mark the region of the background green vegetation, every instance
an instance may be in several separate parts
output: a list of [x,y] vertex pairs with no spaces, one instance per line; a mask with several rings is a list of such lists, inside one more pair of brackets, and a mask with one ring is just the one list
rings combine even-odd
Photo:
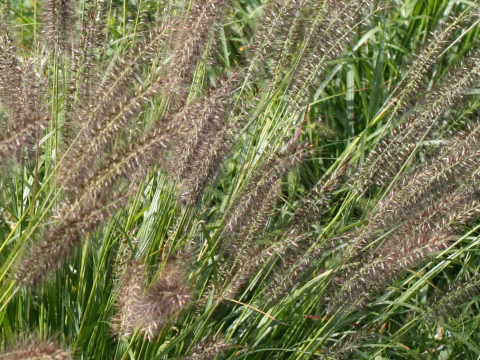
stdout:
[[[441,115],[440,131],[416,146],[410,162],[403,168],[392,164],[395,174],[384,186],[370,185],[363,194],[358,187],[362,166],[377,144],[425,99],[445,79],[457,82],[456,66],[461,67],[466,57],[478,55],[478,5],[475,1],[419,0],[372,2],[369,8],[382,7],[373,14],[358,13],[360,25],[351,29],[339,27],[335,36],[349,36],[301,98],[289,84],[305,74],[300,71],[273,68],[284,30],[265,56],[265,66],[240,85],[243,116],[223,168],[196,205],[183,205],[180,200],[181,185],[172,174],[176,166],[175,149],[168,149],[149,171],[133,178],[138,185],[127,201],[80,241],[58,270],[32,288],[14,280],[21,260],[58,219],[54,215],[63,195],[57,192],[57,173],[67,135],[62,105],[68,101],[68,82],[72,77],[68,51],[46,55],[45,45],[36,46],[43,36],[41,5],[33,0],[2,2],[2,21],[8,23],[19,54],[50,62],[43,76],[49,79],[47,104],[51,117],[39,140],[37,160],[35,143],[17,163],[2,164],[0,209],[0,349],[7,354],[25,339],[54,340],[76,359],[268,359],[358,358],[362,359],[480,359],[480,323],[478,289],[479,249],[478,220],[474,217],[456,227],[441,250],[433,251],[386,283],[370,293],[363,306],[350,308],[337,299],[343,282],[352,278],[363,260],[372,262],[387,233],[367,237],[363,248],[355,243],[355,231],[369,226],[368,218],[393,186],[438,153],[477,120],[478,89],[476,80]],[[150,283],[170,270],[191,290],[188,304],[171,315],[151,341],[145,339],[140,329],[127,336],[117,336],[111,326],[122,306],[115,306],[122,284],[121,270],[131,260],[147,265]],[[255,54],[250,51],[269,7],[261,0],[234,1],[226,12],[214,41],[203,43],[205,54],[191,65],[195,71],[187,88],[187,104],[199,99],[223,77],[241,70]],[[254,245],[242,255],[224,224],[241,206],[242,194],[270,156],[275,158],[292,141],[311,144],[311,151],[300,164],[289,168],[282,180],[277,202],[254,235]],[[96,55],[102,64],[99,80],[107,78],[118,58],[126,57],[157,20],[189,12],[189,1],[110,1],[105,16],[107,37]],[[282,241],[297,210],[313,187],[344,167],[345,173],[329,191],[322,216],[301,229],[308,246],[257,262],[249,263],[265,248]],[[156,122],[178,106],[160,93],[141,108],[143,112],[119,135],[111,151],[155,126]],[[455,27],[432,58],[418,86],[409,87],[413,65],[439,32],[468,9],[472,14]],[[275,274],[306,263],[305,271],[290,284]],[[233,296],[224,290],[242,273],[249,274],[248,281]],[[138,88],[157,64],[153,63],[139,69],[133,81]],[[115,197],[129,193],[129,180],[116,184]],[[345,256],[357,248],[374,256],[361,258]],[[78,17],[85,16],[86,1],[82,0],[76,5]],[[303,60],[297,51],[287,55],[291,64]],[[168,267],[171,261],[181,264],[183,276]],[[275,287],[287,289],[287,294],[274,297]],[[407,100],[397,108],[390,95]],[[280,76],[280,83],[272,84],[274,76]],[[383,166],[396,161],[395,154]],[[223,254],[224,247],[236,249]],[[401,116],[389,117],[396,110]]]

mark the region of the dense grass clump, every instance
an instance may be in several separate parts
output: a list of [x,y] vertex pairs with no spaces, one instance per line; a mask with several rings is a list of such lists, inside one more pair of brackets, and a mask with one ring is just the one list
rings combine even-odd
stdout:
[[480,356],[479,277],[480,124],[478,118],[480,68],[479,53],[479,7],[475,2],[446,0],[369,1],[357,0],[293,1],[227,0],[154,1],[150,0],[47,0],[23,2],[3,0],[0,11],[0,358],[13,359],[425,359],[476,359]]

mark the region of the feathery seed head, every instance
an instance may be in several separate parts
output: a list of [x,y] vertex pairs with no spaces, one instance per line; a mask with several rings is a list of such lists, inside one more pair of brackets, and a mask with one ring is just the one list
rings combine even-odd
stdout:
[[229,234],[233,235],[241,230],[250,217],[255,215],[262,206],[263,202],[271,191],[275,190],[275,185],[287,172],[301,163],[305,157],[311,154],[311,148],[309,144],[298,145],[293,143],[288,145],[284,153],[276,152],[259,168],[245,187],[238,196],[232,205],[226,218],[227,219],[225,227]]
[[30,341],[25,343],[17,345],[16,347],[5,354],[0,356],[0,358],[7,360],[64,360],[71,359],[67,351],[58,347],[57,345],[51,342]]
[[200,59],[209,40],[214,38],[220,25],[224,13],[230,4],[232,0],[198,0],[191,3],[192,5],[181,25],[173,35],[173,44],[172,54],[170,55],[169,64],[165,70],[164,81],[162,89],[163,93],[173,101],[178,104],[183,103],[186,97],[186,90],[192,79],[196,64]]
[[121,197],[107,204],[107,196],[106,189],[102,189],[104,190],[89,197],[85,202],[70,204],[68,202],[63,204],[57,214],[58,222],[56,223],[43,234],[43,239],[38,243],[33,245],[32,249],[21,259],[14,272],[14,276],[20,284],[34,287],[40,283],[49,275],[50,271],[54,270],[64,261],[66,257],[81,241],[85,236],[103,222],[108,215],[117,210],[125,198]]
[[204,191],[210,183],[214,180],[231,149],[234,141],[232,134],[236,132],[236,123],[228,124],[224,117],[215,116],[210,127],[207,126],[204,130],[208,130],[207,134],[200,132],[196,134],[190,143],[195,143],[195,146],[185,150],[190,150],[196,156],[188,157],[189,162],[184,162],[182,168],[185,169],[182,175],[184,178],[180,199],[180,203],[186,206],[192,206],[198,203]]
[[148,288],[145,286],[147,273],[144,266],[139,264],[134,264],[127,268],[122,278],[121,285],[120,295],[117,301],[117,305],[118,313],[114,319],[114,331],[120,336],[130,336],[137,328],[150,342],[154,339],[172,316],[177,314],[187,303],[191,296],[190,290],[186,283],[183,272],[179,264],[169,264],[165,267],[157,280]]
[[12,116],[17,116],[24,112],[24,105],[25,101],[23,87],[23,81],[22,68],[19,60],[11,37],[7,29],[4,25],[0,24],[0,101],[4,109]]
[[73,30],[75,22],[74,15],[75,17],[75,4],[74,0],[43,0],[43,14],[45,25],[45,36],[49,45],[53,47],[57,45],[61,48],[68,49],[68,43],[70,38],[73,37]]
[[189,360],[212,360],[227,350],[229,345],[227,344],[221,336],[214,336],[216,337],[208,338],[203,340],[194,347],[190,354],[186,359]]
[[364,191],[369,183],[374,183],[379,186],[387,186],[418,148],[420,142],[427,140],[434,134],[433,129],[438,126],[443,114],[449,109],[464,102],[463,94],[465,90],[470,88],[478,78],[480,74],[480,66],[477,58],[471,57],[463,64],[457,65],[446,75],[443,81],[438,84],[432,92],[427,93],[420,104],[416,106],[412,112],[406,114],[401,125],[391,130],[390,134],[379,142],[368,157],[357,177],[355,186]]
[[238,78],[234,72],[228,79],[224,79],[218,87],[210,91],[197,101],[187,106],[175,116],[172,122],[183,129],[177,132],[177,145],[172,156],[171,170],[174,174],[174,178],[178,181],[194,176],[196,168],[195,166],[201,155],[208,151],[208,145],[218,136],[225,131],[233,102],[233,94],[238,82]]

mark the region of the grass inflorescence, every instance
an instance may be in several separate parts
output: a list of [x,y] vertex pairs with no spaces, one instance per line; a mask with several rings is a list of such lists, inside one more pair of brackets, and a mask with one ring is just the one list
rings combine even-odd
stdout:
[[369,1],[357,0],[200,0],[178,1],[49,0],[22,2],[4,0],[0,10],[0,359],[339,359],[344,358],[387,359],[475,359],[480,356],[478,302],[480,182],[479,65],[480,12],[475,2],[446,0]]

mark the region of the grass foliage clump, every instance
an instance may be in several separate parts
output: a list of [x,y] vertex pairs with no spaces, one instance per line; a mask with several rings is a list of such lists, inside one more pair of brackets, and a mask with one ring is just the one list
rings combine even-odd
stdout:
[[479,277],[480,144],[479,101],[479,6],[473,1],[434,0],[380,1],[346,0],[309,1],[215,0],[164,1],[142,0],[47,0],[23,2],[3,0],[0,11],[0,359],[32,359],[476,359],[480,356]]

